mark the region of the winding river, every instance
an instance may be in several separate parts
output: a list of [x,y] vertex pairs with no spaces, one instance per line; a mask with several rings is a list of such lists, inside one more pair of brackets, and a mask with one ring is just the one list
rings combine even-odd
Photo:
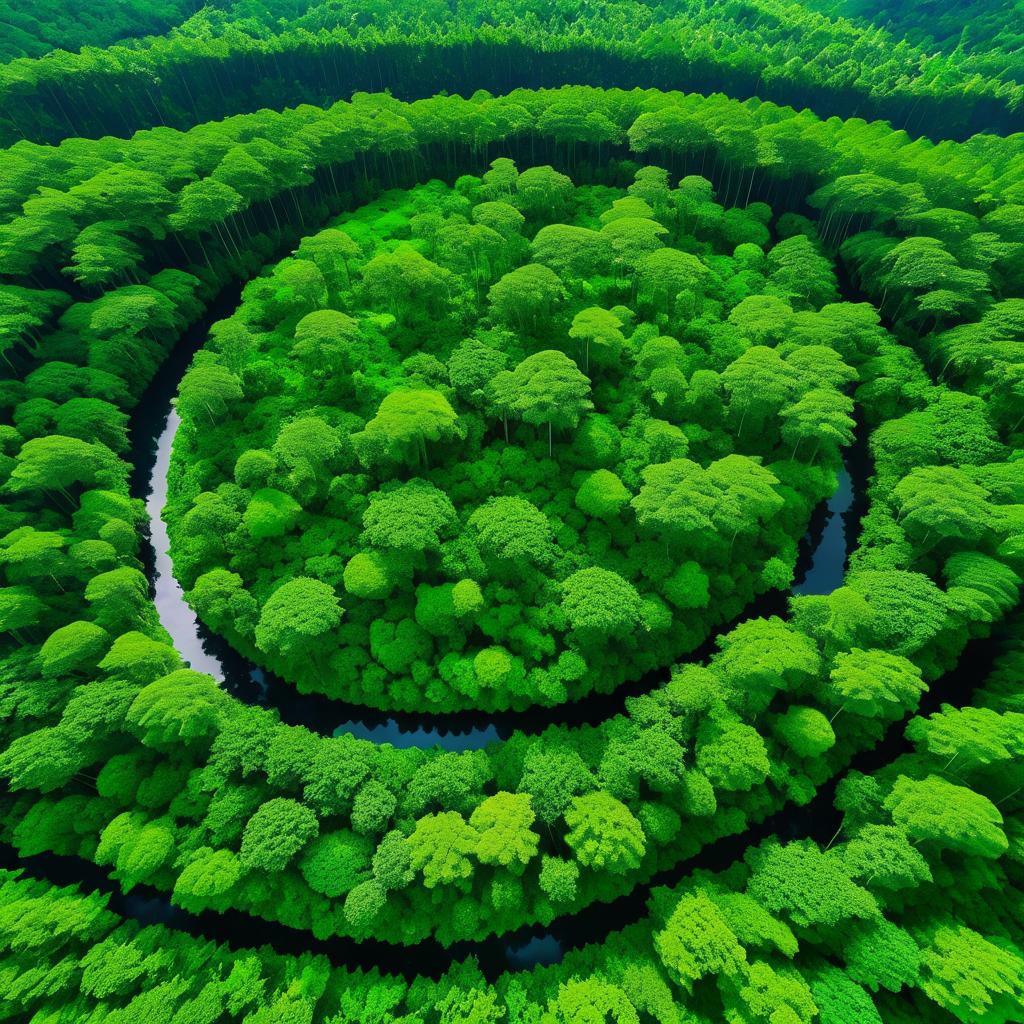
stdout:
[[[648,691],[667,678],[667,669],[652,673],[609,694],[594,693],[577,701],[553,707],[489,713],[469,711],[422,715],[373,709],[314,694],[300,694],[295,687],[253,663],[204,626],[187,603],[168,554],[168,530],[161,516],[166,501],[168,472],[173,442],[180,420],[173,404],[178,385],[196,350],[205,342],[210,324],[234,311],[240,290],[230,287],[211,307],[204,318],[189,330],[158,372],[139,405],[132,422],[133,456],[133,494],[145,500],[150,539],[143,556],[159,618],[183,659],[194,669],[208,673],[239,701],[276,709],[284,723],[303,726],[319,734],[343,734],[399,747],[439,748],[455,752],[479,749],[519,731],[536,734],[551,725],[596,724],[624,710],[626,698]],[[808,532],[801,542],[792,594],[827,594],[842,584],[846,563],[859,518],[856,497],[866,486],[866,453],[860,445],[848,452],[834,495],[813,514]],[[741,618],[785,613],[786,593],[775,591],[759,596]],[[688,658],[700,661],[713,651],[715,637],[735,623],[724,625]]]
[[[485,714],[474,712],[423,715],[382,712],[317,695],[300,695],[294,687],[252,663],[203,626],[185,600],[168,555],[168,532],[162,518],[172,445],[180,421],[173,402],[179,382],[213,322],[230,314],[241,296],[238,286],[227,288],[179,342],[149,386],[133,417],[133,494],[146,502],[150,538],[142,553],[159,618],[183,659],[195,669],[211,674],[233,696],[248,703],[276,709],[284,723],[303,725],[321,734],[346,734],[399,747],[440,747],[450,752],[478,749],[519,729],[534,734],[553,724],[595,724],[624,709],[626,697],[647,691],[668,677],[666,669],[604,695],[595,693],[577,702],[556,707]],[[834,829],[833,786],[825,785],[807,807],[786,809],[737,835],[726,837],[611,903],[597,903],[547,926],[536,925],[512,934],[444,947],[432,939],[406,949],[373,940],[358,942],[340,936],[320,941],[303,932],[238,911],[190,913],[173,906],[165,894],[143,885],[125,895],[101,868],[51,854],[17,859],[9,847],[0,847],[0,860],[65,885],[74,882],[109,893],[112,910],[145,924],[161,924],[241,948],[266,944],[283,953],[323,952],[335,963],[392,973],[440,975],[452,964],[473,955],[488,976],[560,962],[566,950],[582,946],[644,917],[651,888],[676,882],[696,868],[723,869],[752,844],[772,835],[828,837]],[[799,551],[793,594],[827,594],[841,585],[862,512],[869,469],[865,444],[859,442],[847,453],[834,495],[815,511]],[[773,590],[754,601],[741,618],[785,613],[787,593]],[[857,759],[863,770],[871,770],[868,760],[883,763],[902,734],[894,731],[881,746]],[[714,649],[714,637],[689,657],[703,660]]]
[[[572,915],[477,942],[464,941],[445,947],[431,938],[411,947],[338,936],[320,940],[304,931],[238,911],[189,913],[173,905],[165,892],[142,885],[125,894],[100,866],[73,857],[45,854],[23,857],[12,847],[0,843],[0,866],[66,885],[107,894],[111,910],[142,925],[161,925],[239,950],[267,945],[283,955],[322,954],[336,965],[413,978],[420,975],[438,978],[454,964],[473,957],[487,978],[562,961],[565,952],[593,943],[646,917],[653,889],[676,884],[695,870],[724,870],[750,847],[775,834],[783,839],[810,838],[824,845],[834,837],[841,817],[832,804],[840,772],[803,807],[789,806],[737,834],[724,837],[609,903],[595,903]],[[150,543],[143,556],[160,619],[184,659],[197,669],[208,672],[238,699],[279,710],[282,720],[327,733],[346,733],[397,746],[439,747],[455,751],[475,749],[520,729],[536,733],[554,722],[598,721],[622,710],[625,697],[657,684],[650,676],[611,695],[593,695],[575,705],[487,715],[468,712],[418,717],[370,710],[322,697],[300,695],[289,685],[254,666],[198,622],[175,579],[167,551],[167,531],[161,519],[171,447],[179,421],[172,402],[181,377],[206,336],[209,324],[229,314],[238,301],[239,288],[228,288],[210,308],[206,317],[182,338],[147,391],[133,419],[134,495],[145,500],[150,524]],[[863,440],[848,451],[834,496],[815,511],[801,544],[793,594],[826,594],[840,586],[864,509],[870,465]],[[996,654],[995,637],[972,640],[953,670],[931,685],[917,712],[928,713],[945,701],[962,706]],[[892,724],[879,745],[855,755],[847,769],[871,773],[908,749],[903,720]],[[787,594],[776,590],[754,601],[743,617],[785,613]],[[714,646],[712,639],[690,658],[705,658]]]

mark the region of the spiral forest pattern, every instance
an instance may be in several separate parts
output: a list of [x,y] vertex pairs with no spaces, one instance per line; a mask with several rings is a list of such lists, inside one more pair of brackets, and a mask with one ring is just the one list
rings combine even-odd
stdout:
[[1007,1024],[1024,1020],[1024,71],[1020,4],[973,0],[955,8],[864,0],[357,4],[300,0],[101,0],[81,8],[60,1],[0,11],[0,778],[0,1020],[33,1022],[320,1024]]

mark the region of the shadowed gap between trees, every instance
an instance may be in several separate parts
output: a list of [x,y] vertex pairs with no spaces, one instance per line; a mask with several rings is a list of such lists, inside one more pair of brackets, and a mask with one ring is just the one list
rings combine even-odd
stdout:
[[258,110],[272,103],[277,107],[332,103],[361,91],[391,91],[396,98],[410,102],[444,92],[468,96],[481,89],[499,95],[520,88],[554,88],[566,85],[726,94],[740,100],[756,98],[830,117],[885,120],[914,138],[924,136],[961,141],[979,132],[1009,134],[1024,128],[1020,114],[995,97],[943,96],[872,96],[818,82],[812,88],[780,79],[766,83],[759,73],[696,62],[671,54],[631,57],[612,49],[581,44],[547,52],[517,40],[499,43],[476,40],[449,44],[412,41],[390,42],[371,48],[312,47],[263,56],[241,51],[222,62],[200,56],[187,65],[167,65],[155,91],[145,71],[134,69],[100,88],[86,79],[70,87],[40,89],[32,96],[19,96],[17,109],[0,110],[0,142],[7,146],[22,138],[51,145],[70,135],[86,138],[125,137],[156,124],[184,130],[197,124]]
[[478,942],[464,941],[445,947],[431,938],[411,946],[396,946],[377,940],[358,941],[343,937],[318,939],[306,932],[237,911],[191,913],[173,906],[164,892],[141,884],[129,895],[98,866],[69,856],[42,854],[21,858],[11,846],[0,843],[0,866],[60,885],[81,885],[84,890],[110,893],[110,910],[146,925],[157,924],[229,946],[232,950],[269,946],[281,954],[313,953],[327,957],[335,966],[378,971],[412,980],[417,976],[441,977],[452,965],[474,956],[490,982],[503,972],[559,962],[566,951],[603,941],[609,934],[644,919],[652,889],[676,885],[696,870],[723,871],[752,847],[775,835],[785,841],[808,837],[823,846],[835,838],[842,815],[831,806],[839,779],[850,770],[870,774],[914,748],[902,733],[910,716],[933,713],[944,703],[959,707],[969,704],[975,688],[984,680],[999,650],[1003,633],[999,628],[991,636],[970,640],[956,666],[933,683],[912,715],[891,725],[878,745],[854,756],[847,767],[819,788],[814,798],[802,807],[789,806],[741,832],[712,842],[698,853],[607,903],[598,902],[573,915]]

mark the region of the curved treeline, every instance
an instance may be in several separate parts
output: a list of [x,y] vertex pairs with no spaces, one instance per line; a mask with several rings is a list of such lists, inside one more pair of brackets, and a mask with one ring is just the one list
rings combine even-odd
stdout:
[[676,1021],[716,1022],[735,1011],[756,1022],[785,1009],[791,1021],[826,1024],[876,1024],[907,1021],[1013,1021],[1024,997],[1019,823],[1007,803],[1020,779],[1024,719],[1018,683],[1024,668],[1018,616],[1009,627],[1018,633],[973,697],[978,708],[955,709],[913,720],[907,731],[916,749],[873,775],[852,775],[839,787],[840,833],[828,846],[807,840],[762,843],[725,872],[700,872],[652,896],[647,919],[567,956],[562,964],[487,981],[473,960],[458,963],[439,981],[344,969],[319,956],[284,956],[270,949],[230,948],[157,926],[141,927],[108,911],[103,896],[37,882],[7,870],[0,875],[0,949],[3,955],[1,1009],[10,1019],[46,1019],[60,1012],[84,1019],[102,1005],[105,1019],[179,1022],[301,1020],[308,1022],[406,1020],[585,1022],[594,1008],[615,1022]]
[[1020,82],[1024,77],[1024,4],[1019,0],[996,4],[981,0],[968,0],[952,5],[935,0],[895,4],[879,0],[809,0],[808,6],[831,17],[847,18],[858,24],[880,26],[888,31],[930,51],[963,52],[978,58],[977,69],[983,73],[992,73]]
[[732,0],[725,5],[704,0],[651,7],[628,1],[523,12],[518,6],[502,9],[417,5],[367,12],[360,4],[314,7],[282,28],[270,10],[254,20],[247,9],[236,23],[229,14],[202,12],[178,31],[137,44],[73,54],[58,51],[35,60],[15,60],[0,68],[0,138],[55,142],[68,136],[129,135],[156,122],[181,128],[263,106],[328,102],[361,90],[392,89],[399,98],[414,99],[444,91],[466,93],[581,83],[604,87],[655,87],[762,97],[827,114],[884,118],[915,133],[961,137],[983,129],[1008,133],[1021,127],[1022,86],[970,52],[931,52],[841,19],[835,21],[787,0]]
[[92,0],[87,4],[69,5],[56,0],[46,3],[21,4],[13,0],[1,0],[0,5],[0,61],[43,56],[52,50],[78,51],[84,47],[103,47],[125,39],[162,33],[193,15],[201,5],[200,0]]
[[[624,155],[623,142],[679,175],[697,172],[713,180],[727,206],[749,193],[787,209],[830,180],[839,215],[826,223],[828,244],[873,221],[900,219],[910,234],[915,204],[931,209],[966,208],[970,224],[1012,246],[1021,242],[1019,169],[1024,160],[1024,134],[1003,140],[979,135],[963,143],[914,141],[878,122],[828,120],[753,100],[743,103],[718,97],[568,87],[552,91],[519,90],[502,98],[437,97],[405,105],[366,97],[321,110],[310,106],[282,112],[265,110],[180,132],[162,127],[138,133],[133,139],[69,140],[53,148],[20,141],[4,151],[5,177],[0,206],[0,271],[9,281],[96,296],[101,287],[130,283],[169,264],[211,270],[210,251],[222,261],[238,258],[229,240],[240,229],[256,237],[295,214],[300,194],[316,208],[327,210],[339,187],[335,167],[359,159],[361,174],[420,174],[425,162],[439,176],[454,177],[469,166],[478,172],[511,147],[513,156],[564,163],[573,170],[569,144],[601,146],[602,155]],[[3,348],[31,340],[32,332],[71,297],[36,292],[31,301],[43,303],[35,317],[11,316]],[[993,249],[983,260],[999,259],[1001,274],[1012,268],[1013,260]],[[382,148],[372,144],[381,124],[388,128]]]
[[[823,122],[764,104],[665,95],[568,89],[470,101],[447,97],[408,105],[379,96],[333,107],[244,116],[182,134],[168,130],[47,150],[15,146],[24,195],[34,192],[32,153],[64,188],[10,204],[2,234],[7,353],[18,374],[4,385],[4,591],[6,749],[0,760],[11,790],[3,799],[4,837],[26,854],[47,849],[108,863],[126,887],[145,880],[193,907],[237,906],[304,928],[409,941],[434,932],[443,941],[505,930],[626,891],[638,880],[790,800],[805,801],[826,778],[915,706],[922,684],[952,664],[970,636],[983,635],[1018,600],[1023,497],[1012,453],[1021,443],[1013,396],[1019,275],[1014,140],[978,139],[963,145],[914,143],[878,124]],[[846,322],[799,292],[806,277],[797,262],[789,300],[778,296],[740,329],[765,380],[779,382],[783,338],[820,339],[858,370],[857,400],[869,424],[876,475],[861,542],[845,587],[829,596],[794,600],[790,622],[755,620],[726,635],[709,666],[690,666],[602,727],[523,737],[468,755],[441,755],[317,737],[234,702],[205,676],[183,669],[157,623],[135,556],[140,510],[127,496],[123,419],[164,354],[219,279],[254,271],[284,243],[324,223],[334,204],[357,205],[388,185],[485,169],[498,155],[555,160],[570,171],[626,187],[639,165],[606,156],[624,137],[636,154],[695,184],[701,214],[715,221],[751,197],[774,196],[778,209],[822,210],[820,228],[801,215],[787,221],[815,259],[836,253],[884,309],[892,332],[883,331],[873,310]],[[970,360],[943,365],[941,338],[958,331],[974,346]],[[1006,339],[989,346],[993,325]]]

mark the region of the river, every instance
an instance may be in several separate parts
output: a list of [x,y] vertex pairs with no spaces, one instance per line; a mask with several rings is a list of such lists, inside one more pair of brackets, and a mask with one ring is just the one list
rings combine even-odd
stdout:
[[[495,713],[464,712],[422,715],[378,711],[317,695],[302,695],[290,684],[250,662],[223,639],[206,629],[186,602],[170,561],[168,530],[162,519],[172,445],[180,421],[173,402],[181,378],[206,338],[210,324],[231,314],[239,299],[239,287],[228,287],[180,341],[151,382],[132,419],[133,495],[145,501],[150,533],[142,554],[159,618],[183,659],[194,668],[212,675],[230,694],[247,703],[276,709],[283,721],[323,734],[346,734],[399,747],[440,747],[450,752],[478,749],[520,730],[535,734],[554,724],[595,724],[624,710],[626,697],[647,691],[667,678],[667,669],[617,689],[614,694],[592,694],[576,702],[555,707]],[[307,933],[237,911],[190,913],[172,905],[166,894],[142,885],[127,895],[96,866],[51,854],[18,859],[8,847],[0,847],[0,860],[63,884],[78,882],[109,893],[112,910],[146,924],[160,924],[242,948],[266,944],[283,953],[320,952],[338,964],[401,974],[439,976],[453,963],[474,955],[487,975],[560,962],[566,950],[590,943],[643,917],[651,888],[674,883],[696,868],[724,868],[750,845],[774,833],[788,837],[822,833],[821,821],[834,822],[831,800],[834,787],[827,784],[807,807],[786,809],[741,833],[710,844],[696,855],[610,903],[596,903],[545,928],[539,925],[479,942],[462,942],[446,948],[431,939],[407,949],[374,940],[358,942],[342,936],[318,941]],[[792,594],[827,594],[841,585],[863,510],[869,467],[862,431],[859,442],[847,452],[834,495],[815,511],[800,547]],[[775,591],[757,597],[741,618],[786,613],[787,592]],[[696,661],[707,657],[714,648],[714,636],[689,656]],[[862,756],[873,760],[893,739]]]

